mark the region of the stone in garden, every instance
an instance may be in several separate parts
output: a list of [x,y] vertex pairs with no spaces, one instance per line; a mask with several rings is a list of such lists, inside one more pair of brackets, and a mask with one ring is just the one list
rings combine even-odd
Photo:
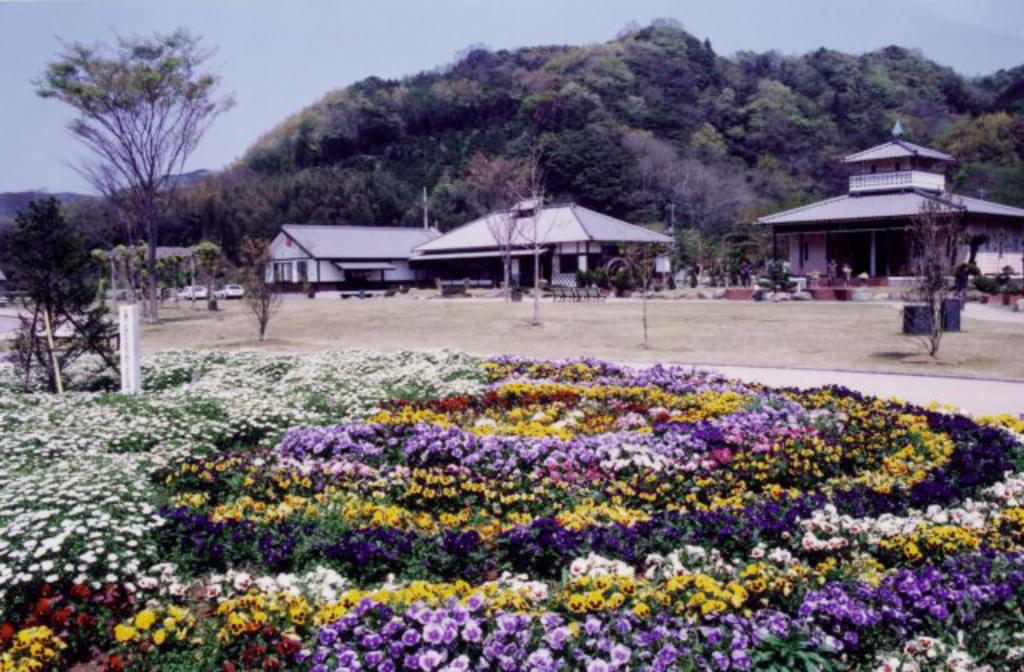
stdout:
[[812,293],[805,291],[799,291],[793,293],[790,298],[794,301],[808,301],[813,299]]
[[1014,309],[1015,312],[1024,312],[1024,298],[1019,299],[1015,302]]
[[859,288],[855,289],[851,292],[851,300],[856,302],[860,302],[872,300],[873,294],[870,290]]
[[793,299],[790,294],[785,292],[778,292],[773,295],[771,300],[774,302],[787,302]]

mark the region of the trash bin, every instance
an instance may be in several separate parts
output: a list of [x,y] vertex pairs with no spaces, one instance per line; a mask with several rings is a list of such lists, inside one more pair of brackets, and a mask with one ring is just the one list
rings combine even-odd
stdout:
[[956,298],[948,298],[943,301],[942,312],[942,327],[943,331],[954,332],[959,332],[961,329],[961,320],[962,302]]
[[909,335],[927,335],[931,333],[932,319],[931,307],[926,304],[905,304],[903,310],[903,333]]

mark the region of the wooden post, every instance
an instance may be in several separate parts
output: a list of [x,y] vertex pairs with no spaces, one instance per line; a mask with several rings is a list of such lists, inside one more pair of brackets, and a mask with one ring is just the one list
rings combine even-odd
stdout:
[[125,394],[139,394],[141,390],[140,333],[140,324],[138,304],[119,306],[119,340],[121,379],[121,392]]
[[44,318],[44,324],[53,367],[55,380],[58,394],[63,394],[63,387],[62,376],[56,351],[53,333],[51,316],[48,308],[44,308],[43,312]]
[[877,248],[876,231],[870,231],[870,248],[869,271],[869,275],[874,278],[877,274]]

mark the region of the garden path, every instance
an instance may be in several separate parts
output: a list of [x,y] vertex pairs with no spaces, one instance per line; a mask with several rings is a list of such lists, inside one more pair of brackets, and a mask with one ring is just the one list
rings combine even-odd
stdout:
[[[924,375],[875,373],[812,369],[736,366],[700,365],[699,368],[712,370],[732,378],[774,386],[788,386],[804,388],[828,385],[841,385],[860,392],[885,398],[894,397],[921,405],[936,402],[957,407],[972,414],[983,415],[1007,413],[1017,416],[1024,415],[1024,383],[1000,380]],[[641,368],[650,364],[631,364]]]

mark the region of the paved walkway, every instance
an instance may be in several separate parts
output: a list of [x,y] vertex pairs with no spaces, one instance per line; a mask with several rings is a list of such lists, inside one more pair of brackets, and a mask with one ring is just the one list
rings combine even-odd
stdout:
[[739,366],[710,366],[702,365],[697,368],[713,370],[726,376],[769,385],[807,388],[834,384],[843,386],[868,394],[885,398],[894,397],[921,405],[936,402],[956,406],[971,414],[982,415],[1009,413],[1015,415],[1024,414],[1024,382],[995,381],[964,378],[898,374]]
[[964,315],[969,318],[985,321],[1012,323],[1018,324],[1024,327],[1024,312],[1015,312],[1011,309],[1004,307],[986,304],[974,303],[970,303],[965,306]]

